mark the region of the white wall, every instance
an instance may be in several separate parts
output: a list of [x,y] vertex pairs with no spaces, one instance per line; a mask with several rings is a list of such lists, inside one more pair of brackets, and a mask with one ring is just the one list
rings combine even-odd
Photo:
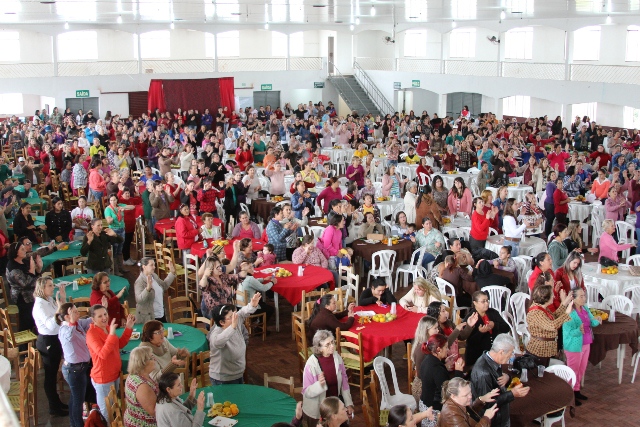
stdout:
[[606,103],[598,103],[597,105],[595,122],[600,123],[606,125],[617,126],[621,127],[624,125],[623,120],[623,114],[624,106]]
[[[530,97],[530,115],[533,117],[542,117],[545,115],[547,115],[554,120],[556,116],[562,115],[562,103],[550,101],[548,100],[534,97]],[[613,125],[612,123],[608,123],[609,125]]]
[[356,51],[355,56],[360,57],[391,58],[396,58],[396,50],[399,45],[402,45],[402,41],[396,36],[396,43],[386,44],[383,37],[391,37],[391,33],[383,31],[361,31],[356,36]]
[[134,46],[134,39],[136,35],[128,32],[107,30],[97,30],[98,60],[103,61],[122,61],[133,60],[136,58]]
[[532,62],[545,63],[564,63],[565,31],[550,27],[533,27],[533,37]]
[[19,40],[21,52],[20,53],[20,63],[34,63],[51,62],[53,61],[52,48],[52,37],[46,34],[29,31],[20,31]]
[[117,94],[99,94],[99,104],[101,116],[104,117],[107,111],[111,111],[113,115],[118,114],[124,117],[129,116],[129,108],[128,93],[119,93]]
[[[410,89],[406,89],[405,91],[413,94],[412,108],[417,115],[421,113],[423,110],[427,110],[431,115],[439,110],[439,100],[440,96],[436,93],[431,91],[420,88],[414,88]],[[407,109],[407,113],[409,112]]]

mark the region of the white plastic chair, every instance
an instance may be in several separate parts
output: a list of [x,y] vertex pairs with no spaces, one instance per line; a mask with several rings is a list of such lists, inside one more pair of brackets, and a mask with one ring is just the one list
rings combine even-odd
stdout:
[[[511,294],[511,291],[507,288],[503,286],[497,286],[494,285],[490,286],[486,286],[481,289],[489,294],[489,299],[490,307],[496,310],[501,313],[504,311],[508,311],[508,307]],[[505,303],[505,310],[502,309],[502,299],[506,294]]]
[[[377,356],[372,363],[378,379],[382,395],[381,400],[380,410],[390,409],[394,406],[399,405],[405,405],[413,411],[417,406],[415,398],[412,395],[400,393],[396,375],[396,369],[392,361],[387,358],[382,356]],[[385,373],[385,365],[389,366],[392,376],[395,394],[391,395]]]
[[498,231],[491,227],[489,227],[489,236],[497,235],[499,234]]
[[639,363],[640,365],[640,356],[639,358],[640,352],[637,352],[632,358],[632,366],[635,365],[633,374],[632,378],[631,383],[634,383],[636,375],[638,368]]
[[614,310],[624,314],[630,317],[634,307],[633,303],[630,299],[624,296],[620,295],[609,295],[603,299],[602,304],[605,309]]
[[163,176],[160,173],[159,169],[152,167],[151,166],[152,173],[157,175],[161,177]]
[[592,247],[594,248],[598,247],[600,237],[602,233],[602,223],[604,220],[604,205],[594,205],[591,216],[591,224],[593,228],[592,239]]
[[474,174],[479,174],[480,170],[476,167],[472,167],[467,170],[467,173]]
[[[637,245],[637,241],[634,236],[635,236],[635,227],[628,223],[624,221],[616,221],[615,225],[619,240],[619,244],[623,241],[628,244]],[[622,251],[623,257],[628,258],[630,254],[630,249],[626,249]]]
[[591,308],[597,308],[599,309],[603,307],[602,303],[600,301],[600,297],[606,297],[606,287],[598,283],[585,281],[585,285],[587,293],[587,305]]
[[[544,372],[549,372],[554,374],[558,376],[566,381],[573,387],[576,381],[576,376],[574,371],[570,368],[566,366],[562,365],[554,365],[546,368]],[[550,427],[555,423],[560,421],[563,427],[565,426],[564,413],[565,413],[564,409],[560,414],[554,416],[550,416],[547,414],[542,417],[542,427]]]
[[321,237],[326,228],[325,227],[317,226],[309,226],[308,228],[311,233],[313,233],[314,237],[315,237],[316,241]]
[[241,211],[246,212],[248,214],[250,214],[249,209],[247,205],[243,203],[240,203]]
[[392,250],[382,250],[373,253],[372,258],[372,266],[368,273],[368,278],[367,283],[371,282],[371,276],[384,277],[389,289],[393,289],[393,277],[392,275],[397,253]]
[[198,286],[200,279],[198,274],[199,266],[199,260],[197,256],[190,254],[185,253],[184,256],[185,283],[185,291],[187,296],[189,296],[189,282],[188,277],[191,272],[193,272],[196,279],[194,284],[198,302],[200,299],[200,287]]
[[520,342],[519,335],[516,329],[514,317],[510,313],[505,311],[502,315],[505,321],[509,326],[512,337],[518,345],[514,348],[514,352],[516,355],[523,354],[519,343]]
[[382,195],[382,182],[373,182],[373,185],[375,189],[375,197],[381,197]]
[[640,284],[636,284],[638,285],[633,285],[625,287],[624,292],[626,297],[632,301],[633,306],[632,313],[631,317],[636,319],[636,315],[640,314]]
[[459,316],[459,312],[463,310],[470,310],[470,307],[462,307],[457,304],[455,287],[452,284],[441,278],[437,277],[436,282],[441,294],[454,297],[453,317],[452,321],[456,324],[456,316]]
[[[426,245],[414,251],[411,256],[409,263],[405,263],[399,266],[396,271],[395,287],[397,288],[399,285],[399,276],[402,272],[405,286],[405,288],[408,283],[408,277],[410,274],[415,281],[417,274],[417,268],[422,266],[422,261],[424,257],[426,249]],[[398,289],[394,289],[393,292],[394,292]]]
[[[346,285],[342,286],[343,291],[345,291],[345,304],[349,299],[349,297],[353,297],[357,303],[359,297],[358,292],[359,290],[360,276],[352,273],[347,273],[346,278]],[[341,266],[341,268],[345,266]]]
[[512,258],[516,265],[516,269],[518,276],[518,283],[516,287],[516,292],[524,292],[527,288],[527,284],[525,279],[526,273],[531,266],[531,262],[526,259],[518,256]]
[[428,184],[430,184],[431,179],[430,178],[428,175],[422,172],[419,172],[419,184],[420,186],[424,186]]
[[628,257],[626,261],[626,264],[630,266],[636,265],[640,265],[640,254],[636,254],[638,255],[633,255]]
[[510,296],[509,303],[509,312],[513,317],[514,321],[514,325],[519,335],[523,335],[527,329],[526,310],[526,301],[532,297],[527,293],[521,292],[517,292]]

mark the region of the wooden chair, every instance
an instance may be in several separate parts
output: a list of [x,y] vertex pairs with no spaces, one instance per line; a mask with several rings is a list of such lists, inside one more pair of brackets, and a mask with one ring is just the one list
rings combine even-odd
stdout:
[[190,299],[187,297],[177,297],[175,298],[168,298],[168,304],[170,323],[185,324],[192,326],[194,325],[195,314],[193,306]]
[[194,327],[199,330],[203,332],[206,336],[209,332],[213,327],[213,319],[209,319],[205,317],[199,316],[194,318]]
[[110,427],[119,416],[120,420],[122,417],[122,409],[119,397],[117,393],[114,385],[112,385],[108,394],[105,398],[105,403],[107,410],[107,420]]
[[319,291],[313,291],[307,292],[303,290],[302,292],[301,307],[301,311],[297,312],[292,312],[292,339],[296,340],[295,339],[295,333],[293,329],[293,322],[296,318],[303,321],[303,322],[307,320],[310,314],[311,313],[306,312],[306,302],[311,301],[315,301],[319,298],[323,296],[325,291],[323,289]]
[[85,269],[84,264],[77,264],[73,263],[75,264],[66,265],[62,265],[62,272],[63,276],[65,276],[75,274],[85,274]]
[[289,379],[279,376],[270,376],[266,373],[264,373],[264,387],[269,387],[269,383],[283,384],[289,386],[288,394],[293,398],[295,398],[295,390],[294,386],[295,384],[293,375]]
[[166,274],[170,273],[169,272],[169,261],[173,264],[175,268],[176,279],[172,284],[169,289],[173,292],[176,297],[184,293],[184,296],[186,296],[185,283],[185,277],[186,271],[182,265],[176,262],[173,250],[164,246],[162,249],[163,259],[166,269]]
[[296,345],[296,348],[299,365],[299,371],[302,379],[303,370],[307,360],[309,356],[309,350],[307,340],[305,322],[297,318],[293,318],[293,326]]
[[[17,395],[11,395],[7,396],[10,403],[14,411],[19,417],[20,425],[24,427],[31,427],[31,418],[29,402],[30,403],[31,395],[35,389],[33,381],[35,374],[29,364],[25,362],[24,366],[19,368],[19,372],[16,374],[20,377],[19,386],[19,390]],[[33,426],[37,425],[34,421]]]
[[362,409],[364,417],[365,425],[367,427],[379,427],[380,425],[378,419],[375,415],[375,413],[369,401],[366,390],[362,398]]
[[[361,395],[365,390],[370,385],[365,385],[365,368],[372,366],[372,362],[364,363],[363,353],[362,334],[360,333],[356,334],[349,331],[341,331],[340,328],[336,328],[336,340],[339,352],[343,359],[345,367],[349,370],[352,375],[357,374],[359,378],[358,382],[350,380],[349,384],[360,388]],[[348,342],[347,338],[353,340]]]
[[121,404],[122,414],[126,409],[126,405],[125,390],[126,380],[129,374],[125,374],[121,372],[120,373],[119,395],[119,396]]
[[[7,314],[10,319],[13,318],[14,320],[12,324],[16,330],[19,326],[18,306],[16,305],[9,304],[10,301],[6,289],[4,281],[2,277],[0,277],[0,308],[4,308],[7,312]],[[19,371],[16,367],[16,373]]]
[[209,362],[210,355],[210,351],[203,351],[196,354],[192,354],[192,368],[191,372],[194,378],[198,379],[199,388],[205,387],[210,385],[209,368],[210,360]]
[[[199,265],[199,259],[197,256],[189,254],[184,254],[184,260],[183,265],[185,272],[185,290],[187,296],[196,298],[196,302],[200,302],[200,289],[198,285],[200,277],[198,273]],[[191,286],[191,282],[193,282],[193,286]]]
[[408,376],[408,390],[409,394],[412,394],[412,384],[415,374],[414,375],[414,370],[412,358],[412,343],[410,342],[408,343],[407,344],[407,354]]
[[381,405],[381,391],[379,387],[378,379],[375,370],[371,370],[370,380],[371,402],[372,407],[374,414],[376,420],[379,420],[379,426],[386,426],[388,422],[389,409],[382,410],[380,409]]
[[[18,349],[22,345],[33,343],[37,340],[37,336],[30,331],[13,332],[12,325],[10,324],[7,312],[3,309],[0,309],[0,328],[8,330],[9,338],[9,345],[13,348]],[[27,354],[27,351],[18,352],[20,355]]]
[[19,371],[19,354],[17,348],[13,348],[9,342],[9,330],[4,327],[0,333],[0,343],[2,346],[0,349],[1,354],[7,359],[9,360],[13,367],[12,371],[16,374],[16,378],[19,379],[18,375]]
[[[245,326],[248,331],[250,336],[255,335],[262,335],[262,341],[265,341],[267,332],[267,328],[266,313],[261,313],[249,315],[245,320]],[[239,307],[243,307],[247,305],[248,301],[246,292],[241,290],[236,290],[236,305]],[[262,323],[255,324],[254,321],[259,321]]]
[[341,311],[345,310],[345,306],[343,297],[344,293],[342,289],[339,287],[335,287],[337,288],[332,291],[327,291],[323,294],[325,295],[330,294],[335,295],[337,306],[337,311]]
[[127,316],[130,314],[136,315],[136,308],[130,308],[129,305],[128,301],[125,301],[122,305],[124,309],[124,313],[126,317]]

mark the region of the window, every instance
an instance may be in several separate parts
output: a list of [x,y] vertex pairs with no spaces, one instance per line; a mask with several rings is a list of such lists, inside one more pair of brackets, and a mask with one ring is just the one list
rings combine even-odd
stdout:
[[24,113],[23,97],[21,93],[7,93],[5,94],[0,94],[0,114],[11,115]]
[[208,58],[215,58],[215,38],[214,34],[209,33],[205,33],[205,56]]
[[138,6],[140,15],[144,20],[166,21],[171,19],[171,4],[169,0],[138,0]]
[[297,32],[289,35],[289,57],[299,57],[304,56],[304,32]]
[[3,47],[2,56],[0,56],[0,61],[5,62],[15,62],[20,61],[20,51],[19,36],[19,32],[15,31],[0,31],[0,43]]
[[528,15],[534,15],[534,0],[506,0],[506,9],[511,13],[516,13]]
[[533,28],[529,27],[517,28],[507,31],[505,37],[506,41],[505,50],[505,59],[532,59],[533,32]]
[[476,32],[475,28],[465,28],[451,31],[450,36],[450,57],[455,58],[470,58],[475,57],[475,46]]
[[591,121],[596,121],[597,104],[598,103],[594,102],[590,103],[572,104],[572,117],[579,116],[581,119],[585,116],[589,117]]
[[579,29],[574,32],[574,44],[573,59],[578,61],[599,60],[600,38],[601,31],[600,26],[590,26]]
[[625,61],[640,61],[640,26],[630,26],[627,29],[626,46],[626,50]]
[[626,128],[631,128],[636,129],[640,128],[640,109],[625,106],[623,113],[623,126]]
[[289,22],[304,22],[304,0],[289,0]]
[[[287,7],[286,0],[271,0],[271,22],[287,22]],[[268,21],[268,13],[267,16]]]
[[203,0],[205,5],[205,16],[208,18],[213,18],[213,17],[215,13],[215,3],[214,3],[210,0]]
[[530,96],[510,96],[512,97],[503,98],[503,115],[507,115],[521,117],[530,117]]
[[427,35],[426,30],[409,30],[405,32],[404,43],[404,57],[426,57]]
[[140,45],[141,59],[147,59],[170,58],[170,30],[163,30],[161,31],[154,31],[140,34]]
[[423,0],[405,0],[405,19],[415,22],[420,21],[427,22],[427,2]]
[[61,61],[88,60],[98,60],[97,37],[97,31],[74,31],[63,33],[58,35],[58,59]]
[[0,3],[0,22],[6,23],[9,22],[19,22],[20,12],[22,12],[22,6],[19,0],[2,0]]
[[[228,32],[218,33],[216,37],[217,53],[219,57],[239,57],[239,31],[230,31]],[[220,9],[220,6],[217,8]]]
[[476,19],[477,7],[477,0],[452,0],[451,6],[452,10],[452,15],[453,19]]
[[272,47],[271,51],[273,57],[287,57],[287,44],[288,38],[286,34],[275,31],[271,32],[272,36]]
[[95,21],[97,15],[96,4],[96,0],[66,0],[62,2],[55,2],[56,12],[62,19],[69,21]]
[[219,18],[223,18],[227,20],[233,20],[238,21],[240,13],[239,10],[238,0],[223,0],[225,1],[217,4],[217,9],[216,13]]

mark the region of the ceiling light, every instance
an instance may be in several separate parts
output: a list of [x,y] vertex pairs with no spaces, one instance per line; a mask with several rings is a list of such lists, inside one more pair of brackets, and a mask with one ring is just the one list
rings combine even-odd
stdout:
[[504,10],[502,11],[501,11],[500,15],[500,19],[503,20],[506,18],[506,14]]
[[117,21],[118,24],[122,24],[123,20],[122,21],[122,16],[120,16],[122,15],[118,16]]
[[452,28],[456,28],[457,25],[455,21],[452,21],[452,25],[451,23]]
[[65,22],[64,29],[67,30],[69,29],[69,23],[67,22]]
[[269,24],[267,23],[265,23],[264,28],[266,30],[270,29],[269,28]]
[[356,25],[360,25],[360,18],[356,18],[355,23]]
[[606,19],[606,24],[611,24],[612,22],[612,20],[609,14]]
[[371,6],[370,14],[371,16],[375,16],[376,15],[376,11],[375,6]]
[[350,26],[350,30],[353,31],[354,30],[354,26],[352,23]]
[[170,25],[170,29],[173,30],[175,27],[175,25],[173,21],[172,21]]

